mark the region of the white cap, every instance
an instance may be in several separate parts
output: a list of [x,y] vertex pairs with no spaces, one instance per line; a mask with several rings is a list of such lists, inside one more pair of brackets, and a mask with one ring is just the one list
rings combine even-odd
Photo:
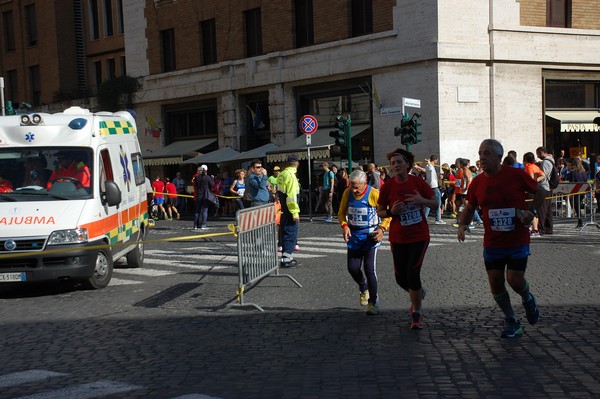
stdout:
[[208,169],[207,165],[203,164],[204,165],[201,165],[199,169],[207,170]]

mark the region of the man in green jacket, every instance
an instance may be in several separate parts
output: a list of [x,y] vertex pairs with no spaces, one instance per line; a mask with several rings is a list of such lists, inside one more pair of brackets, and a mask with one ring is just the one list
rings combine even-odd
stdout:
[[287,167],[281,172],[277,178],[277,193],[281,206],[282,213],[280,223],[281,240],[282,250],[282,257],[280,261],[280,267],[290,268],[299,265],[298,261],[294,259],[292,255],[297,241],[299,217],[300,208],[298,203],[299,185],[296,174],[299,163],[298,158],[294,155],[289,155],[287,161]]

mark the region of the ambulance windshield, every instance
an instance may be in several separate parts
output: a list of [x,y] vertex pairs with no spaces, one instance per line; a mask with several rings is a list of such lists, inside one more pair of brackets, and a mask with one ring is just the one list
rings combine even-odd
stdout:
[[83,199],[91,198],[93,193],[93,171],[92,152],[90,148],[80,147],[6,148],[0,147],[0,202],[7,201],[49,201]]

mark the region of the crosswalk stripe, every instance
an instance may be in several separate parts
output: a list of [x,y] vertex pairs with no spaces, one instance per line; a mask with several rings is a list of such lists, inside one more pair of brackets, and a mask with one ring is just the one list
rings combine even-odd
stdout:
[[235,257],[235,262],[233,262],[231,266],[223,266],[222,264],[206,265],[200,264],[196,262],[186,261],[174,261],[158,259],[151,259],[145,258],[144,263],[152,264],[165,265],[173,267],[177,267],[182,268],[199,270],[203,271],[208,270],[225,269],[235,265],[237,265],[237,257]]
[[47,379],[53,377],[60,376],[64,376],[68,374],[51,371],[34,369],[30,370],[1,375],[0,376],[0,388],[6,388],[41,380]]
[[129,280],[116,278],[112,277],[114,278],[111,278],[110,285],[113,286],[122,285],[126,285],[141,284],[142,282],[143,281]]
[[73,399],[86,399],[93,398],[120,393],[136,390],[144,388],[141,386],[115,381],[108,381],[102,380],[90,383],[72,386],[59,389],[21,397],[15,399],[62,399],[66,398]]
[[120,269],[114,268],[114,272],[121,274],[133,275],[138,276],[144,276],[153,277],[164,276],[173,274],[177,273],[173,271],[142,268],[128,268]]

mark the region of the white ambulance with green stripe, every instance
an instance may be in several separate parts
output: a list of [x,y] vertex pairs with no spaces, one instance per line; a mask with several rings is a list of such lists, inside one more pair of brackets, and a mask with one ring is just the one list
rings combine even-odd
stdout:
[[145,250],[143,244],[148,226],[148,210],[143,163],[134,117],[127,111],[94,113],[79,107],[72,107],[55,114],[37,113],[0,117],[0,283],[22,284],[27,282],[70,279],[81,282],[84,287],[94,289],[106,287],[111,280],[114,262],[125,256],[129,267],[142,267]]

